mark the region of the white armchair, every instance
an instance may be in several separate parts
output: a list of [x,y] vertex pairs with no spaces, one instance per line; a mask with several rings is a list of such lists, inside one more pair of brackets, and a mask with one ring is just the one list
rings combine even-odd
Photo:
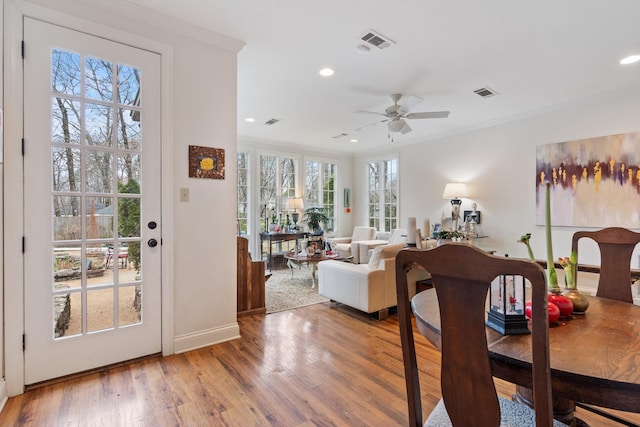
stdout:
[[357,264],[359,263],[359,256],[357,244],[358,241],[375,239],[376,231],[375,227],[355,226],[351,237],[337,237],[332,239],[332,249],[338,251],[343,256],[353,255],[353,262]]
[[379,240],[381,239],[358,241],[357,243],[358,263],[363,264],[367,264],[374,249],[374,248],[383,245],[397,244],[400,243],[406,244],[406,229],[398,228],[392,230],[388,240]]
[[[344,304],[367,313],[375,313],[378,319],[385,318],[388,314],[388,309],[397,305],[395,271],[395,255],[406,246],[402,243],[391,245],[383,245],[375,248],[367,264],[355,264],[332,260],[328,261],[321,261],[318,265],[319,293],[330,299]],[[429,274],[425,270],[416,268],[410,272],[409,280],[410,298],[415,294],[415,281],[428,278]]]

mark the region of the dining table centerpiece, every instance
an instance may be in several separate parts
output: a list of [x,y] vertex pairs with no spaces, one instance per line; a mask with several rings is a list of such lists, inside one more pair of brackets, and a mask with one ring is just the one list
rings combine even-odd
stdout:
[[[547,181],[545,195],[545,227],[546,241],[547,263],[546,269],[548,290],[549,292],[548,301],[556,305],[559,309],[561,318],[570,316],[574,310],[573,301],[568,297],[563,295],[558,283],[557,273],[555,269],[552,240],[550,213],[550,184]],[[525,244],[527,248],[529,257],[533,262],[537,262],[530,244],[531,233],[527,233],[520,238],[519,242]]]
[[573,314],[584,314],[589,305],[589,301],[587,297],[578,291],[576,282],[577,276],[577,255],[576,251],[572,251],[571,256],[562,258],[561,256],[558,260],[565,273],[565,290],[562,294],[571,300],[573,304]]

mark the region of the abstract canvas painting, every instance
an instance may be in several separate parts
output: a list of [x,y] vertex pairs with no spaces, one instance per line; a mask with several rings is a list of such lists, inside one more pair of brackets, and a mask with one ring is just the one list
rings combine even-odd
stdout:
[[557,226],[592,227],[596,228],[616,226],[628,228],[640,228],[640,131],[543,145],[537,146],[536,161],[536,224],[545,225],[545,190],[547,181],[551,184],[551,225]]
[[217,179],[224,179],[225,175],[225,153],[224,149],[189,145],[189,177]]

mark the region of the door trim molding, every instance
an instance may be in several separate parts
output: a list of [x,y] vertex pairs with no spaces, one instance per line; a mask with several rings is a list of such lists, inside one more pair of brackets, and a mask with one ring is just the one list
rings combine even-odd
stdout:
[[163,233],[162,238],[162,354],[167,355],[174,353],[174,304],[173,257],[174,215],[172,202],[174,177],[172,161],[173,157],[173,46],[138,35],[112,28],[19,0],[3,0],[5,8],[4,23],[4,98],[5,138],[4,143],[5,175],[3,193],[5,212],[11,212],[9,224],[7,214],[3,218],[4,240],[4,271],[3,286],[5,294],[4,307],[5,317],[4,348],[5,383],[8,397],[24,393],[24,357],[22,347],[22,339],[24,331],[24,258],[22,252],[22,239],[24,226],[23,191],[23,166],[21,148],[24,121],[23,110],[23,66],[20,49],[23,31],[23,17],[29,17],[158,53],[161,58],[161,110],[162,184],[161,207]]

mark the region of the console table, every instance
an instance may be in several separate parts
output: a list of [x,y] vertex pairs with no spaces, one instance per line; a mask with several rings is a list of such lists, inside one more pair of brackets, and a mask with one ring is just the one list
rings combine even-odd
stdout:
[[262,250],[264,240],[265,241],[268,241],[268,256],[267,260],[269,269],[271,270],[273,263],[272,253],[273,244],[278,244],[287,241],[295,241],[296,249],[298,246],[298,240],[306,238],[308,234],[307,232],[297,231],[291,231],[289,232],[262,232],[260,235],[260,246]]

